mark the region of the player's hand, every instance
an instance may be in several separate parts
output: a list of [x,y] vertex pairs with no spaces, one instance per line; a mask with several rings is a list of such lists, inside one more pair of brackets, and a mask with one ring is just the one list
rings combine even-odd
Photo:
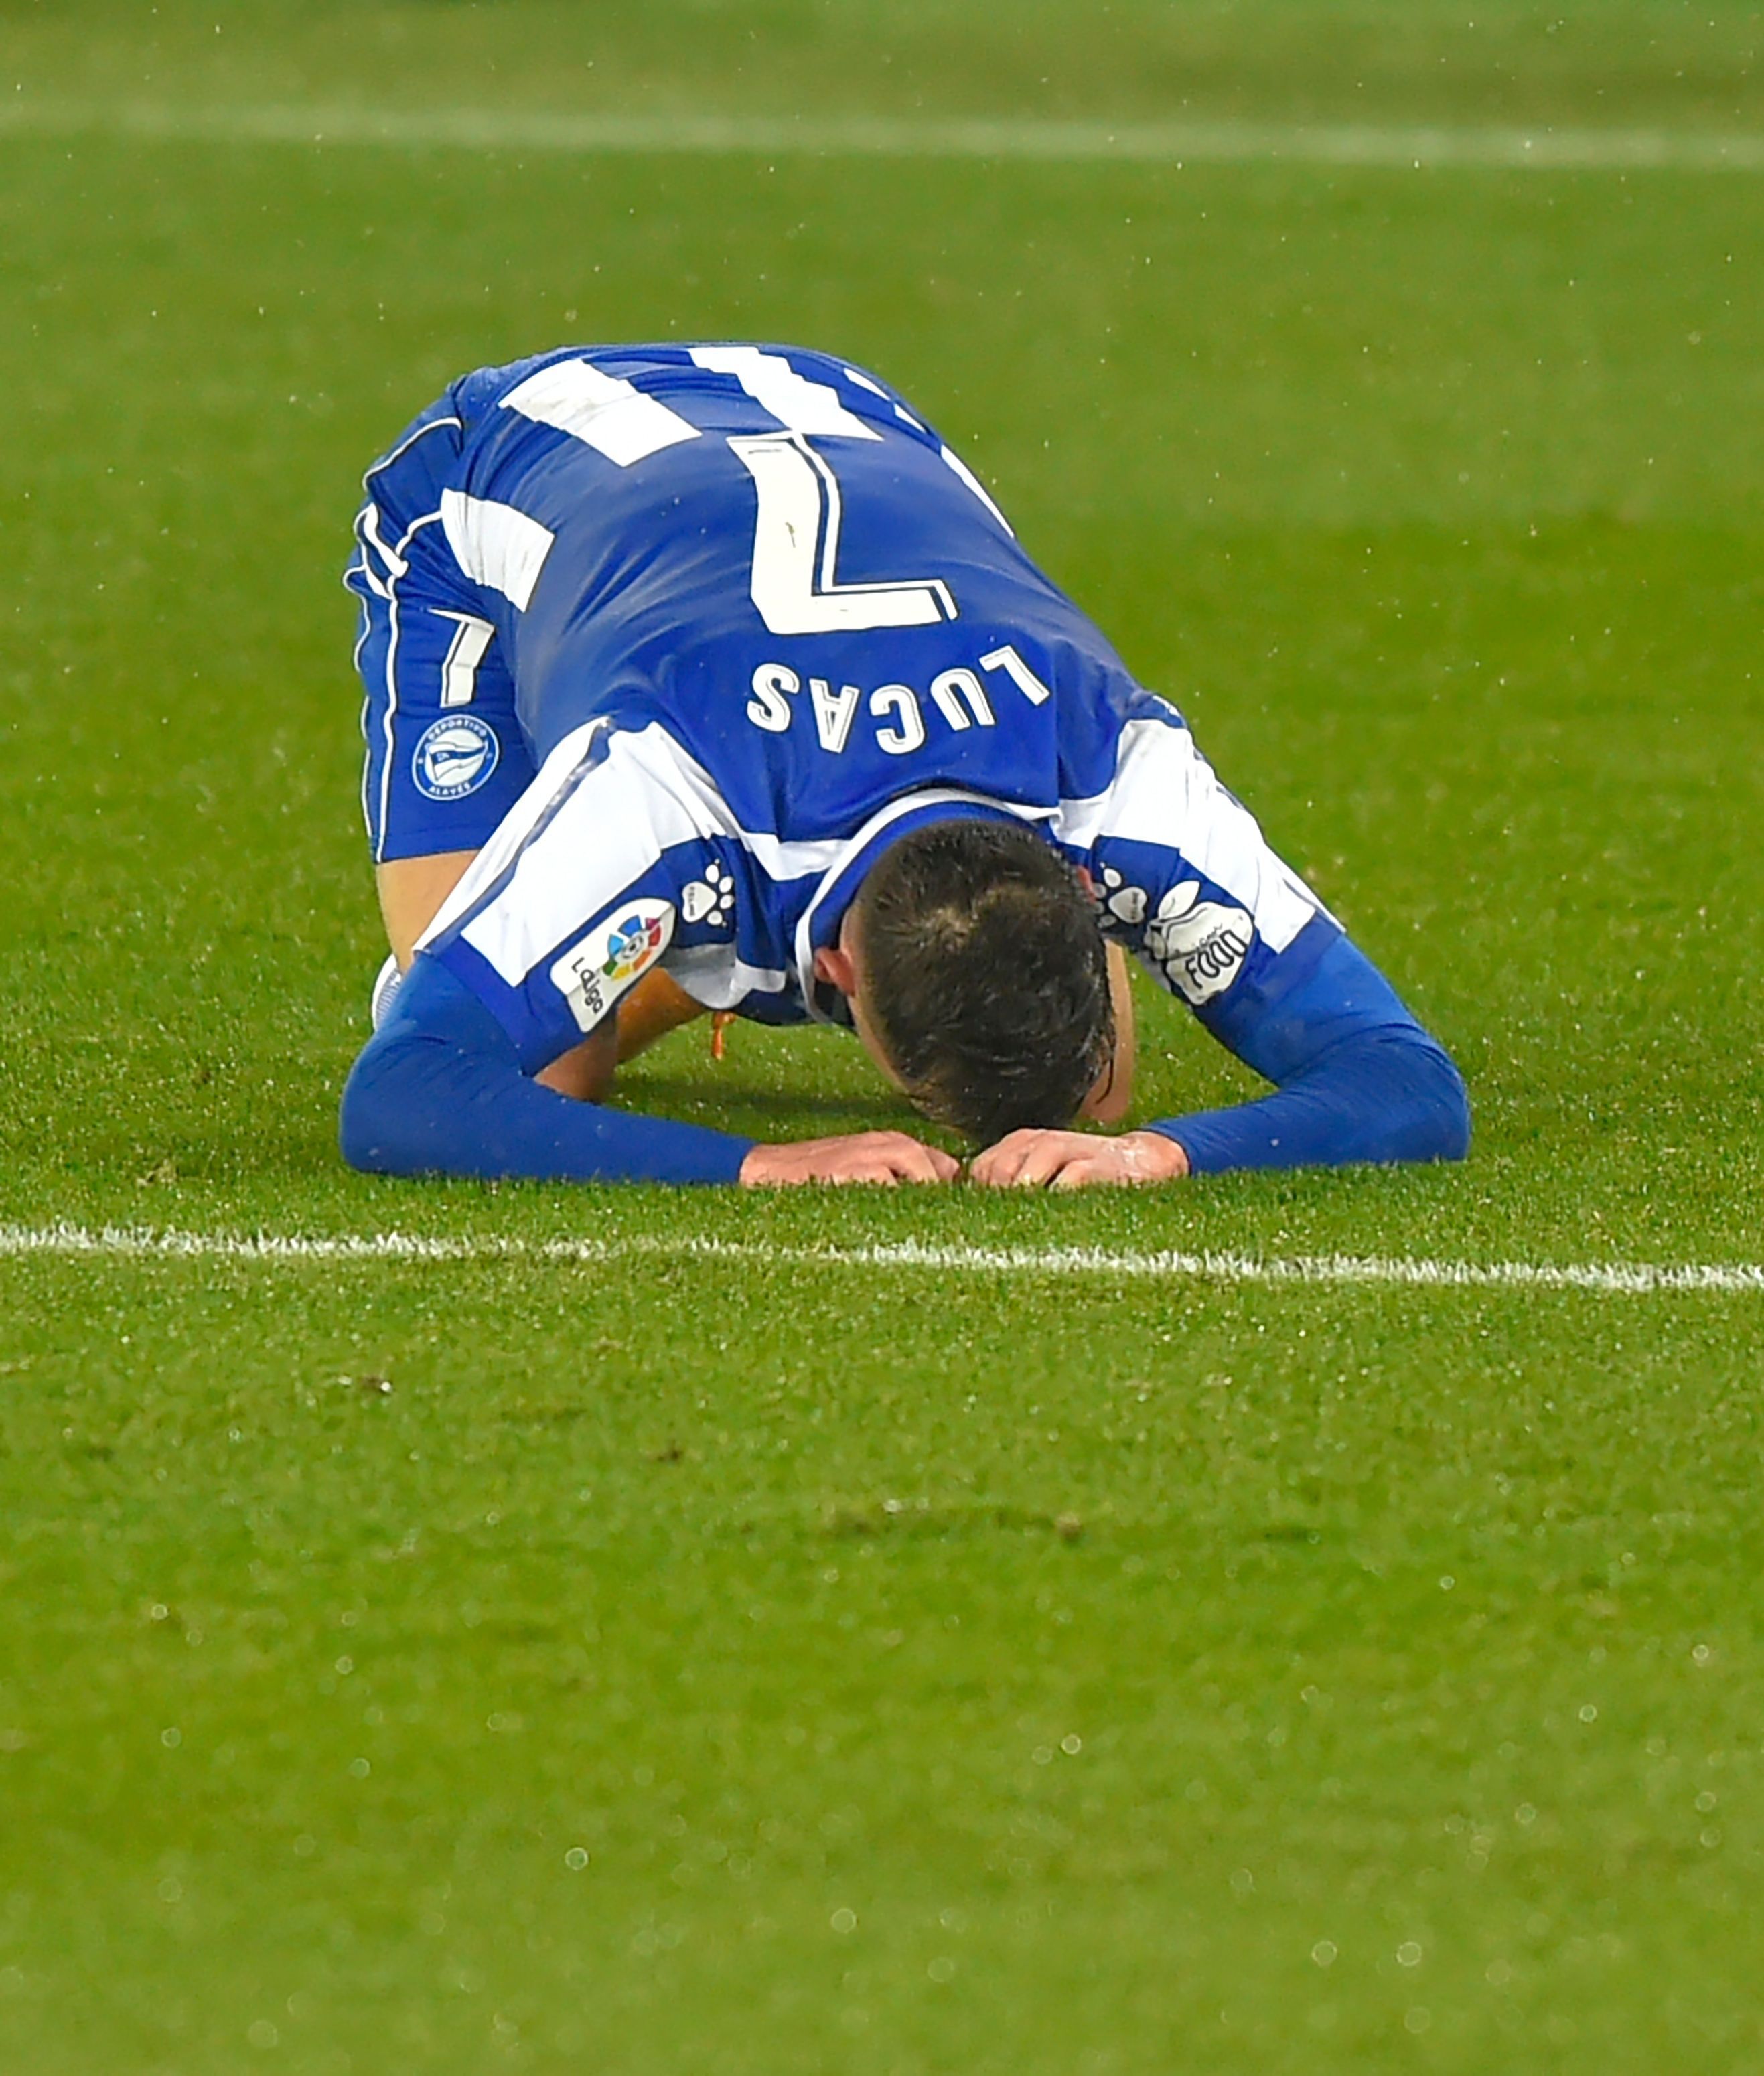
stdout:
[[1156,1132],[1135,1132],[1111,1138],[1066,1131],[1025,1129],[1015,1131],[976,1157],[969,1171],[974,1184],[997,1187],[1048,1187],[1067,1190],[1098,1185],[1135,1185],[1177,1179],[1189,1174],[1188,1156],[1179,1144]]
[[899,1131],[882,1131],[800,1142],[757,1145],[746,1155],[738,1177],[745,1187],[784,1186],[808,1183],[851,1184],[948,1183],[957,1179],[960,1164],[950,1156]]

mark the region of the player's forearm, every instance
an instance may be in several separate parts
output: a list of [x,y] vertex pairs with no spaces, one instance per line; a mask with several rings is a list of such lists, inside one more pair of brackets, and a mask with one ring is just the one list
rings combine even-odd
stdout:
[[1413,1016],[1377,969],[1347,938],[1336,935],[1323,949],[1305,978],[1269,1002],[1247,998],[1208,1019],[1214,1036],[1276,1086],[1276,1092],[1253,1102],[1190,1117],[1164,1120],[1149,1127],[1183,1146],[1193,1171],[1461,1160],[1469,1148],[1470,1111],[1465,1085],[1446,1052]]
[[663,1119],[625,1114],[571,1100],[525,1077],[500,1025],[463,985],[432,961],[419,957],[383,1026],[358,1060],[343,1094],[339,1139],[346,1160],[364,1171],[407,1175],[438,1173],[484,1178],[712,1183],[736,1181],[753,1141]]
[[668,974],[658,967],[643,976],[618,1006],[616,1024],[616,1063],[621,1065],[633,1059],[670,1032],[708,1014],[704,1006],[686,993]]
[[1379,1032],[1348,1040],[1276,1093],[1253,1102],[1189,1117],[1163,1120],[1145,1127],[1176,1141],[1187,1154],[1191,1173],[1461,1160],[1467,1151],[1470,1135],[1469,1101],[1461,1077],[1445,1052],[1417,1028],[1414,1032]]

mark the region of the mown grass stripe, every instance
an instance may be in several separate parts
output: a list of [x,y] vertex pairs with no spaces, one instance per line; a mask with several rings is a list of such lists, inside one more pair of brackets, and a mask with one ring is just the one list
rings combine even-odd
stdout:
[[1229,121],[1113,122],[1011,117],[876,117],[853,114],[818,119],[699,114],[556,113],[453,108],[409,110],[301,104],[214,106],[18,98],[0,109],[0,135],[94,133],[146,140],[453,148],[586,154],[632,153],[743,154],[1180,164],[1276,163],[1401,169],[1431,168],[1764,171],[1764,135],[1684,131],[1346,124],[1289,125]]
[[732,1241],[701,1235],[643,1235],[534,1241],[502,1235],[427,1236],[396,1232],[344,1235],[241,1235],[59,1224],[44,1227],[0,1227],[0,1258],[46,1256],[217,1260],[263,1264],[533,1261],[588,1264],[643,1258],[712,1259],[753,1264],[1034,1275],[1184,1278],[1231,1283],[1394,1285],[1421,1288],[1508,1288],[1634,1296],[1683,1291],[1764,1294],[1764,1265],[1500,1262],[1487,1264],[1405,1256],[1313,1256],[1265,1257],[1219,1251],[1119,1251],[1097,1248],[995,1247],[907,1241],[847,1246]]

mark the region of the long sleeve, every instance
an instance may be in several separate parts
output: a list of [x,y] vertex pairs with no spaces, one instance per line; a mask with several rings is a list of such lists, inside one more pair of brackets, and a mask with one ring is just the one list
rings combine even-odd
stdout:
[[678,1184],[734,1183],[753,1141],[666,1119],[625,1113],[571,1100],[526,1077],[512,1040],[488,1008],[438,961],[419,953],[391,1005],[385,1020],[358,1059],[345,1086],[338,1134],[344,1157],[355,1168],[373,1173],[585,1181],[640,1180]]
[[1347,939],[1337,936],[1305,977],[1271,1002],[1256,990],[1202,1018],[1220,1042],[1277,1086],[1272,1095],[1233,1107],[1155,1122],[1148,1127],[1180,1143],[1197,1173],[1244,1169],[1444,1160],[1463,1159],[1470,1141],[1470,1111],[1465,1085],[1447,1053],[1410,1014],[1380,973]]

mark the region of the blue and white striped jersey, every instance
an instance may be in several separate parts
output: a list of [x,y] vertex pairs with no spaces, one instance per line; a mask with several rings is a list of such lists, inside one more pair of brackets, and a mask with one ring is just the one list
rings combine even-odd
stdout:
[[817,990],[811,967],[879,849],[916,822],[967,814],[1020,818],[1091,874],[1103,926],[1224,1036],[1303,977],[1338,929],[1201,757],[1179,713],[1138,686],[1103,636],[1030,561],[980,482],[893,389],[841,360],[791,347],[668,345],[568,349],[463,378],[406,439],[443,427],[456,452],[431,515],[458,571],[458,592],[500,650],[538,770],[421,943],[493,1012],[530,1073],[580,1040],[642,974],[658,964],[700,1003],[776,1023],[840,1014]]

